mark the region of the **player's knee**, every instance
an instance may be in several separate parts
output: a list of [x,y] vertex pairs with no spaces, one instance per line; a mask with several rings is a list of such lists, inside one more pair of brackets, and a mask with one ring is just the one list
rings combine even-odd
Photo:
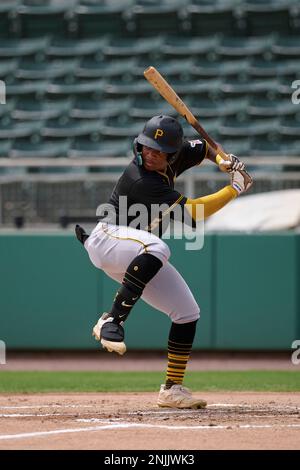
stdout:
[[172,315],[172,321],[175,323],[179,323],[181,324],[193,322],[199,320],[200,316],[200,308],[196,302],[194,302],[194,305],[189,308],[188,307],[186,311],[181,312],[177,312],[177,314],[176,315]]
[[170,257],[171,253],[169,248],[167,244],[162,240],[158,238],[157,241],[156,241],[148,246],[148,251],[155,256],[160,259],[163,264],[167,262]]

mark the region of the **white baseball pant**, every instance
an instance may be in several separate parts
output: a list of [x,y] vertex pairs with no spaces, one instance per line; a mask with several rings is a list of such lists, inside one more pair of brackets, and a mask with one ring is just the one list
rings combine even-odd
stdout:
[[128,266],[135,257],[144,253],[149,253],[155,256],[161,260],[163,264],[162,268],[158,272],[146,286],[141,297],[148,304],[168,315],[174,323],[186,323],[198,320],[200,309],[193,295],[184,279],[174,267],[168,261],[170,255],[170,251],[168,245],[154,234],[144,231],[124,226],[120,226],[99,222],[86,241],[84,245],[94,266],[104,271],[107,275],[121,284]]

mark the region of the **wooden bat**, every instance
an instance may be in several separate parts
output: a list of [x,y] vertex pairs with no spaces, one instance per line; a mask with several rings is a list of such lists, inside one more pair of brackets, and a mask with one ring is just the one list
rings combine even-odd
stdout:
[[212,138],[211,138],[179,96],[178,96],[174,90],[162,76],[155,67],[151,66],[144,71],[144,76],[149,82],[160,94],[170,105],[174,107],[179,114],[183,116],[186,120],[208,143],[213,149],[217,151],[218,155],[216,159],[218,164],[222,160],[231,160],[228,156]]

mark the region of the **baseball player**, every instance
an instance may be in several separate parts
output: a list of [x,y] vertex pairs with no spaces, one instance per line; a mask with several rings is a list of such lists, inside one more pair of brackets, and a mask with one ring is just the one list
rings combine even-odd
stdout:
[[[172,322],[168,340],[168,361],[165,385],[161,385],[157,403],[160,407],[183,408],[203,408],[207,403],[202,399],[194,398],[189,390],[182,385],[186,367],[191,352],[200,310],[190,289],[180,274],[169,261],[170,253],[168,246],[162,239],[164,212],[153,222],[151,215],[151,206],[164,203],[164,207],[171,208],[180,207],[185,221],[188,216],[195,223],[198,215],[197,206],[202,204],[204,208],[204,218],[210,216],[252,186],[252,178],[244,170],[244,164],[235,155],[230,155],[230,161],[226,162],[217,158],[222,170],[230,172],[231,179],[229,184],[216,193],[194,199],[189,199],[174,189],[174,181],[184,171],[199,164],[206,158],[216,163],[217,154],[204,140],[184,141],[182,128],[179,122],[171,116],[160,115],[152,118],[146,123],[143,130],[134,141],[134,158],[126,168],[113,190],[109,203],[112,210],[104,211],[92,233],[88,236],[82,227],[76,226],[76,236],[83,243],[92,263],[120,284],[109,312],[104,312],[93,329],[93,334],[108,351],[123,355],[126,351],[123,325],[136,302],[141,298],[150,305],[169,316]],[[132,208],[137,204],[146,210],[148,223],[145,227],[133,226],[134,218]],[[126,196],[127,212],[123,214],[120,201]],[[157,220],[159,227],[158,237],[150,228],[157,226]]]

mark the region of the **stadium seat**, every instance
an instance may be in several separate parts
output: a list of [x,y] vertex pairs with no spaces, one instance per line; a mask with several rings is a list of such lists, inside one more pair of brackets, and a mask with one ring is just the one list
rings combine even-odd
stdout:
[[273,43],[274,39],[272,35],[261,37],[224,37],[221,41],[216,50],[217,55],[223,60],[226,59],[232,59],[249,57],[262,57],[268,59],[271,53],[271,47]]
[[221,144],[224,150],[229,153],[232,153],[237,156],[243,158],[241,157],[249,156],[251,151],[250,141],[247,137],[235,139],[227,139],[222,137],[222,139]]
[[209,35],[213,31],[219,31],[226,35],[233,34],[239,31],[239,27],[234,9],[235,2],[233,1],[216,0],[212,1],[202,2],[191,0],[186,7],[187,17],[186,21],[187,23],[187,28],[192,35],[201,36]]
[[143,78],[142,78],[131,81],[131,83],[122,83],[118,80],[111,80],[104,85],[103,88],[105,96],[110,99],[115,98],[119,98],[131,96],[132,97],[140,95],[146,96],[150,96],[151,93],[153,93],[153,89],[149,83]]
[[100,2],[89,2],[85,0],[81,0],[80,2],[74,10],[76,24],[76,28],[78,36],[83,38],[90,37],[96,37],[108,33],[118,35],[126,33],[126,21],[124,21],[124,12],[128,10],[132,2],[131,0],[103,0]]
[[61,117],[63,115],[68,115],[72,107],[72,100],[46,101],[39,101],[24,99],[19,99],[16,104],[14,109],[12,112],[12,117],[17,120],[42,120]]
[[102,141],[94,142],[88,139],[76,138],[72,143],[69,150],[69,158],[95,158],[122,157],[126,157],[132,145],[131,141],[124,139],[120,141],[113,140],[113,141],[108,140]]
[[276,57],[281,59],[283,58],[288,59],[286,58],[298,59],[300,55],[300,39],[299,35],[295,36],[281,36],[277,37],[271,47],[271,51]]
[[282,34],[288,34],[292,32],[291,17],[291,13],[290,11],[294,0],[246,0],[241,3],[240,7],[246,28],[247,35],[251,36],[260,35],[264,35],[267,33],[272,33],[275,31]]
[[13,60],[6,60],[0,61],[0,79],[5,81],[10,80],[12,79],[17,68],[18,64],[16,59],[11,59]]
[[169,115],[176,117],[177,113],[175,109],[168,104],[165,100],[150,100],[142,97],[138,97],[133,100],[132,105],[128,109],[128,113],[130,117],[134,118],[147,120],[154,116],[154,115],[158,115],[162,114]]
[[268,119],[262,120],[250,120],[246,118],[243,120],[232,118],[224,118],[219,128],[219,132],[221,137],[229,138],[234,139],[246,138],[250,136],[265,136],[271,138],[273,134],[278,134],[278,122],[276,117]]
[[70,138],[80,136],[87,136],[96,137],[100,135],[100,131],[102,127],[102,121],[98,120],[89,120],[89,121],[72,118],[63,117],[59,119],[50,119],[46,121],[42,130],[41,133],[42,136],[52,138]]
[[43,126],[43,121],[25,122],[16,122],[11,120],[9,122],[5,119],[0,120],[0,139],[11,139],[23,137],[30,137],[34,135],[39,135]]
[[[209,118],[207,117],[203,119],[201,117],[201,125],[204,129],[215,141],[219,141],[219,132],[220,120],[215,118]],[[180,121],[183,127],[184,133],[185,138],[190,139],[197,139],[201,138],[195,129],[184,120],[182,119],[184,118],[179,118]]]
[[194,58],[200,61],[202,58],[210,60],[216,59],[215,51],[217,47],[219,40],[218,35],[211,35],[207,37],[201,37],[201,40],[195,37],[175,36],[167,36],[161,49],[162,57],[171,58]]
[[[294,151],[293,144],[284,142],[273,141],[273,142],[266,139],[257,138],[255,139],[251,138],[251,152],[253,156],[271,156],[269,157],[277,156],[291,156]],[[284,165],[280,164],[279,169],[277,166],[277,170],[282,170]],[[274,168],[272,165],[272,172]],[[271,167],[265,167],[270,168]]]
[[43,80],[29,81],[25,81],[14,79],[6,84],[6,94],[9,99],[12,97],[23,96],[27,98],[40,99],[44,97],[47,90],[48,85],[48,81]]
[[238,80],[230,79],[226,79],[221,83],[220,89],[225,97],[231,97],[229,98],[240,97],[248,97],[258,95],[258,96],[269,97],[275,96],[278,90],[279,82],[275,79],[255,80],[247,80],[243,82]]
[[192,111],[194,115],[198,117],[201,122],[202,117],[214,117],[216,118],[224,116],[237,116],[242,113],[242,115],[246,113],[248,103],[246,99],[237,99],[217,100],[210,100],[206,97],[200,96],[200,97],[187,98],[186,103]]
[[[102,52],[105,45],[109,39],[105,36],[86,40],[64,39],[56,38],[52,40],[47,50],[47,56],[54,58],[64,58],[69,57],[78,58],[86,56],[89,56],[100,60],[103,56]],[[1,47],[0,49],[0,55],[1,53]]]
[[47,88],[47,93],[51,99],[54,97],[63,97],[67,98],[73,95],[86,95],[92,97],[101,96],[103,92],[105,83],[103,80],[88,80],[84,81],[76,80],[73,78],[68,77],[66,78],[61,78],[53,79],[49,84]]
[[167,34],[180,34],[181,30],[181,16],[182,0],[156,0],[148,1],[136,0],[131,8],[128,8],[124,16],[127,22],[127,30],[131,33],[138,37],[145,36],[154,36],[163,32]]
[[128,118],[122,119],[114,118],[110,118],[105,121],[105,123],[101,126],[100,133],[104,139],[109,140],[129,138],[132,139],[136,137],[142,130],[144,126],[144,121],[142,120],[140,121]]
[[0,38],[6,38],[17,33],[17,24],[15,11],[18,4],[18,0],[2,0],[0,4]]
[[2,140],[1,138],[0,143],[0,157],[8,158],[9,157],[9,153],[12,143],[12,141],[10,140]]
[[218,76],[234,78],[239,79],[242,77],[246,77],[248,72],[249,66],[249,61],[246,59],[238,59],[230,61],[226,61],[226,60],[218,62],[216,61],[213,62],[201,59],[203,60],[195,61],[193,65],[190,69],[190,75],[192,79],[205,78],[214,78]]
[[126,98],[116,100],[102,99],[98,100],[92,99],[86,99],[79,97],[75,101],[73,106],[70,112],[71,117],[86,119],[97,119],[113,117],[118,117],[125,114],[126,115],[131,108],[131,103],[130,99]]
[[133,72],[136,67],[136,62],[134,58],[133,59],[127,58],[115,61],[111,61],[107,60],[96,61],[90,58],[83,58],[78,66],[75,71],[75,76],[82,78],[97,78],[118,79],[122,81],[130,81],[133,74]]
[[288,141],[295,140],[299,138],[300,132],[299,134],[300,126],[300,116],[297,116],[297,118],[289,116],[282,116],[280,120],[279,132],[283,139]]
[[9,157],[14,158],[50,158],[67,157],[70,144],[71,143],[67,140],[56,141],[50,140],[51,141],[43,140],[36,142],[32,142],[27,139],[20,139],[22,138],[14,140],[9,153]]
[[[180,79],[184,81],[190,79],[190,73],[193,67],[193,60],[190,58],[186,59],[182,58],[179,60],[175,59],[175,60],[170,59],[166,61],[159,60],[155,61],[151,61],[151,65],[157,68],[158,71],[167,79]],[[143,72],[149,65],[149,59],[145,58],[139,58],[136,63],[132,70],[132,74],[138,77],[143,76]]]
[[38,37],[40,38],[28,39],[22,39],[21,41],[18,39],[5,39],[1,40],[0,45],[0,61],[4,58],[25,57],[31,57],[32,59],[39,60],[44,59],[46,51],[49,45],[49,38],[45,37]]
[[46,61],[40,62],[30,61],[25,59],[20,61],[18,67],[15,73],[15,76],[20,79],[31,80],[45,80],[63,76],[68,75],[72,76],[77,65],[77,61],[70,59],[60,60]]
[[250,117],[259,118],[264,118],[276,116],[294,116],[297,112],[297,107],[292,103],[290,99],[284,100],[285,99],[278,100],[278,97],[276,100],[259,97],[251,97],[249,103],[248,109],[248,113]]
[[19,18],[21,33],[22,37],[39,37],[43,35],[45,30],[49,34],[64,36],[68,34],[69,29],[68,25],[69,9],[73,7],[74,2],[70,2],[70,0],[61,0],[58,2],[54,0],[45,0],[37,2],[36,0],[23,0],[21,4],[16,9]]
[[140,57],[145,56],[149,58],[154,58],[158,55],[160,55],[163,43],[163,38],[159,36],[148,38],[139,38],[139,41],[135,38],[119,37],[112,37],[108,43],[104,45],[102,51],[105,57],[109,59],[118,59],[125,58]]

